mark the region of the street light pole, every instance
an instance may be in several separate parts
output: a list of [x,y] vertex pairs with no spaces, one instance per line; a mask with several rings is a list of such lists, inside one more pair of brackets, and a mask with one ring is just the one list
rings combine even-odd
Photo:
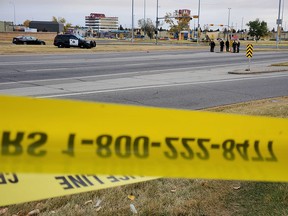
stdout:
[[[281,15],[282,23],[284,19],[284,8],[285,0],[283,0],[282,7],[282,17]],[[283,25],[283,22],[282,24]],[[283,26],[282,26],[282,27],[283,27]]]
[[10,1],[9,3],[13,5],[14,13],[14,26],[16,26],[16,11],[14,2]]
[[134,0],[132,0],[132,37],[131,41],[133,44],[134,40]]
[[230,12],[231,8],[228,8],[228,27],[227,32],[228,30],[227,36],[227,40],[229,40],[229,35],[230,21]]
[[279,43],[281,40],[281,32],[283,28],[284,14],[284,6],[285,0],[282,0],[282,12],[281,21],[280,34]]
[[144,0],[144,38],[146,34],[146,0]]
[[278,13],[277,26],[277,30],[276,45],[277,49],[279,47],[279,43],[280,37],[279,39],[280,33],[280,25],[282,22],[281,18],[280,20],[281,8],[281,0],[279,0],[279,6]]
[[156,36],[156,46],[158,43],[158,31],[159,19],[158,15],[159,17],[159,0],[157,0],[157,4],[156,15],[156,32],[155,30]]
[[198,5],[198,20],[197,27],[198,25],[197,30],[197,43],[199,43],[200,37],[200,0],[199,0]]

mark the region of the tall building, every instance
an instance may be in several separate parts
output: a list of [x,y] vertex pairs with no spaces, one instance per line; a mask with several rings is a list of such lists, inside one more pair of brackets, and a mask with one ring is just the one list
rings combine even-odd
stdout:
[[106,32],[116,30],[118,30],[118,17],[106,17],[105,14],[96,13],[92,13],[88,16],[85,16],[85,23],[86,27],[91,28],[95,31],[98,32]]
[[184,16],[185,17],[189,16],[189,18],[191,14],[191,10],[185,9],[181,9],[179,10],[178,11],[178,15],[180,18]]

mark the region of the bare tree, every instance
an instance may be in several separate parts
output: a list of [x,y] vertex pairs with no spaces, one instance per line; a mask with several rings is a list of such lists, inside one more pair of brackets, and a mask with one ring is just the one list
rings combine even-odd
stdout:
[[141,29],[143,31],[147,34],[150,39],[153,38],[155,29],[156,28],[153,23],[152,20],[148,18],[147,20],[142,19],[138,20],[138,25]]
[[70,23],[66,23],[66,19],[62,17],[58,17],[58,18],[54,16],[53,15],[52,20],[53,22],[62,23],[64,26],[64,31],[65,33],[68,29],[69,28],[73,27],[72,26],[72,24]]

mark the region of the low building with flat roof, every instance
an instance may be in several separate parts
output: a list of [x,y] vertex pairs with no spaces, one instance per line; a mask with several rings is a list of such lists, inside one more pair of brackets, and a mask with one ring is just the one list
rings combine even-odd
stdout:
[[51,21],[31,21],[29,24],[29,28],[33,28],[37,29],[38,32],[55,32],[59,33],[64,31],[64,24],[62,23]]
[[0,32],[11,32],[15,29],[14,28],[13,22],[5,21],[0,21]]

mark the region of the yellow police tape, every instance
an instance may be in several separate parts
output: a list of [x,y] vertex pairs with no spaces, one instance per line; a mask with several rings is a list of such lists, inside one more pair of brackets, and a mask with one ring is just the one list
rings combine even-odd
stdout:
[[61,174],[57,175],[49,174],[32,174],[0,173],[0,206],[15,204],[24,202],[33,201],[49,198],[91,191],[114,187],[124,185],[146,181],[151,180],[157,178],[153,178],[134,176],[125,176],[103,175],[71,175],[73,174],[65,175]]
[[143,107],[63,100],[39,99],[0,96],[0,107],[0,168],[0,172],[41,173],[89,173],[122,175],[129,173],[130,175],[221,179],[276,181],[288,181],[287,165],[288,161],[288,119],[283,119],[222,114],[199,111],[191,111]]

